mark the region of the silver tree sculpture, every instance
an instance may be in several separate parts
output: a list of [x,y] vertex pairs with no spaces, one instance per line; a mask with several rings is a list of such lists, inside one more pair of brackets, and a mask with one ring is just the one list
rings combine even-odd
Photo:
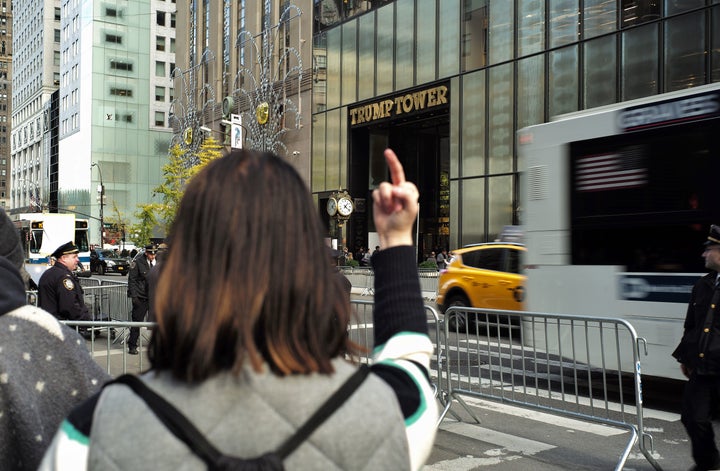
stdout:
[[212,86],[206,82],[200,89],[197,88],[198,76],[205,77],[205,69],[212,71],[210,64],[215,61],[215,54],[209,49],[205,49],[198,63],[190,65],[186,72],[177,66],[172,72],[174,83],[175,97],[170,106],[169,126],[173,128],[173,137],[171,141],[171,146],[178,145],[190,151],[186,153],[187,157],[186,164],[191,167],[199,162],[195,152],[203,139],[200,130],[208,116],[213,114],[216,103],[216,95]]
[[[301,53],[299,49],[303,41],[301,35],[301,10],[293,4],[287,4],[279,16],[279,20],[275,25],[270,24],[272,9],[270,0],[264,0],[264,21],[263,30],[258,36],[246,31],[239,32],[236,44],[238,56],[238,69],[233,86],[230,108],[237,109],[247,133],[244,145],[253,149],[273,152],[280,155],[287,154],[287,147],[282,141],[283,135],[293,128],[298,130],[301,126],[301,107],[300,88],[303,72]],[[293,32],[297,32],[297,40],[292,42]],[[297,94],[296,102],[290,98]]]

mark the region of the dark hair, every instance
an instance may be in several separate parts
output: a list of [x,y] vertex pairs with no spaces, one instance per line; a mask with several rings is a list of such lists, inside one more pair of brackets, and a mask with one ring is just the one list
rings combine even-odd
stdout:
[[213,161],[189,182],[171,230],[172,243],[158,285],[156,301],[157,328],[150,343],[149,356],[153,370],[169,369],[178,380],[199,382],[221,371],[229,370],[238,375],[246,359],[259,372],[265,360],[277,375],[334,372],[330,359],[356,350],[346,335],[351,309],[340,280],[331,267],[316,206],[306,186],[293,167],[275,155],[247,150],[235,150],[227,156]]

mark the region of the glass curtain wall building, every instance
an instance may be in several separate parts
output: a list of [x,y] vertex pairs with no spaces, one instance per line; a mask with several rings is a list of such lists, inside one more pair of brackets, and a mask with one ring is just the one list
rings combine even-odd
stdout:
[[432,250],[494,240],[505,226],[522,223],[515,130],[550,120],[552,116],[720,81],[720,0],[398,0],[390,2],[344,2],[320,1],[315,3],[312,176],[311,185],[321,211],[333,191],[346,188],[359,204],[348,222],[340,226],[328,216],[331,236],[343,239],[352,250],[373,245],[370,191],[386,176],[381,151],[387,146],[395,148],[407,169],[408,177],[419,185],[421,197],[417,239],[419,260]]

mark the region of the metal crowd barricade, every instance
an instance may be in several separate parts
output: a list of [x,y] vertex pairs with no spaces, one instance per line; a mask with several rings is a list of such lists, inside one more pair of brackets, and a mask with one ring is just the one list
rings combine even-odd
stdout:
[[[130,372],[136,373],[144,371],[149,364],[146,364],[145,339],[145,335],[139,335],[138,346],[139,355],[129,355],[127,349],[122,345],[116,344],[108,333],[114,331],[128,331],[130,327],[139,327],[141,331],[154,328],[156,324],[151,322],[105,321],[68,321],[61,322],[76,330],[83,328],[90,330],[93,334],[88,343],[88,348],[95,361],[102,365],[103,363],[108,374],[116,376]],[[102,335],[103,331],[107,335]]]
[[[367,300],[351,300],[351,306],[354,316],[348,328],[348,335],[351,340],[365,349],[367,353],[361,354],[359,360],[365,363],[369,363],[371,358],[374,346],[373,317],[373,312],[374,302]],[[434,344],[435,350],[435,356],[430,365],[431,370],[435,370],[436,374],[431,376],[436,376],[436,381],[433,385],[436,397],[443,402],[441,383],[440,385],[442,367],[441,344],[441,321],[436,310],[432,306],[424,306],[428,321],[429,334]]]
[[623,319],[452,307],[446,311],[445,316],[464,316],[468,321],[467,332],[449,329],[449,323],[444,322],[445,378],[442,383],[446,390],[448,402],[441,421],[454,402],[460,403],[476,422],[480,422],[463,400],[463,396],[477,397],[628,430],[631,436],[617,463],[616,470],[622,469],[635,443],[656,470],[662,469],[652,455],[653,445],[652,436],[644,432],[639,351],[645,340],[638,337],[632,325]]
[[427,300],[433,301],[437,298],[439,274],[438,270],[434,269],[418,269],[418,272],[421,290],[423,297]]

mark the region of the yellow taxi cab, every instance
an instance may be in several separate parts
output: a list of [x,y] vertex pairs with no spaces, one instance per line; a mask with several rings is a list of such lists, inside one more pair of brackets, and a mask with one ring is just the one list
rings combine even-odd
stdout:
[[[521,260],[527,250],[524,244],[504,242],[493,242],[467,246],[453,251],[453,255],[446,269],[440,271],[438,283],[439,287],[437,301],[438,306],[443,313],[452,306],[509,310],[523,310],[524,306],[526,277],[521,273]],[[450,329],[462,331],[466,330],[470,323],[480,319],[469,318],[462,312],[456,312],[448,321]]]

